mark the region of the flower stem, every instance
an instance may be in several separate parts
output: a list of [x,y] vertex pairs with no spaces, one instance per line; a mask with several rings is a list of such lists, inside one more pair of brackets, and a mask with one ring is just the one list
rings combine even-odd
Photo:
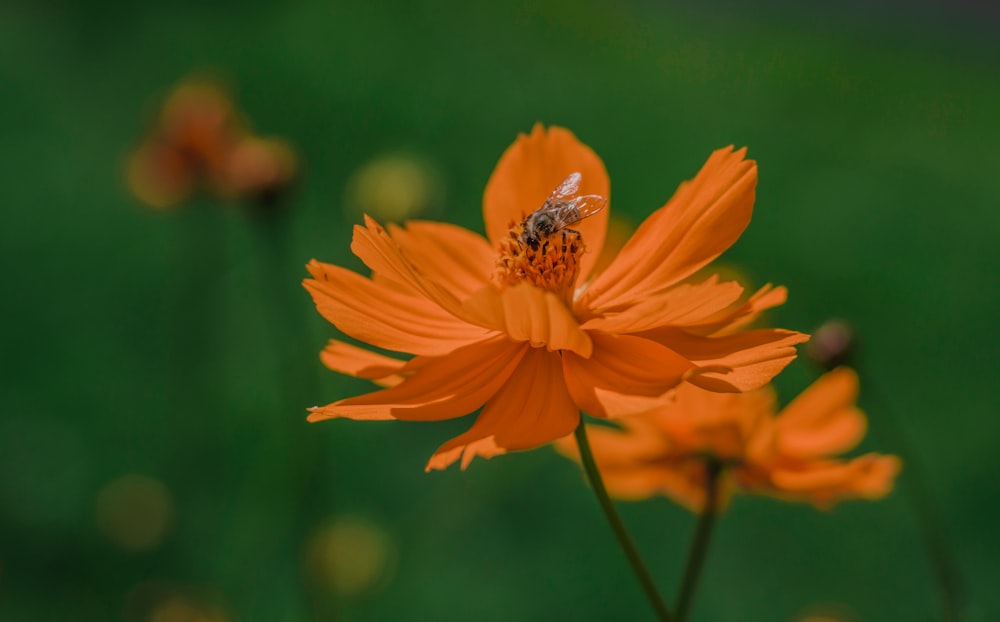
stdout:
[[719,478],[723,467],[717,460],[709,459],[707,465],[706,488],[706,499],[705,506],[699,518],[694,537],[688,556],[677,603],[677,622],[684,622],[688,618],[696,589],[706,555],[717,513]]
[[621,518],[607,493],[588,441],[583,416],[575,431],[575,436],[585,472],[606,517],[630,565],[658,618],[662,622],[674,622],[674,618],[669,611]]
[[869,416],[873,433],[879,436],[903,460],[905,471],[898,481],[905,500],[913,514],[937,584],[943,622],[953,622],[962,618],[965,607],[965,586],[947,533],[941,509],[931,490],[926,469],[919,452],[906,434],[902,421],[896,414],[890,399],[880,391],[874,374],[867,374],[859,362],[855,364],[865,393],[876,405],[871,409],[881,416]]

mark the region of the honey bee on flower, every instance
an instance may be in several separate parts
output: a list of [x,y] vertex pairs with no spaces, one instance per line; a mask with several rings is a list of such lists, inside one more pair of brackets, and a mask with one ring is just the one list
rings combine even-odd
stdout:
[[538,250],[540,244],[549,236],[564,229],[579,237],[580,233],[568,227],[601,211],[607,204],[607,198],[595,194],[572,197],[578,192],[582,175],[578,172],[573,172],[564,180],[559,185],[545,201],[542,206],[527,216],[521,223],[523,230],[520,236],[521,242],[529,246],[534,250]]
[[[768,285],[748,296],[740,284],[713,276],[695,281],[690,278],[734,243],[751,220],[758,169],[744,149],[724,148],[712,153],[698,174],[649,216],[611,262],[597,274],[596,267],[608,227],[610,184],[602,159],[565,128],[537,126],[505,150],[485,188],[483,206],[486,236],[446,223],[416,221],[383,227],[369,216],[355,228],[351,249],[371,270],[371,277],[314,260],[307,266],[312,278],[304,281],[321,315],[349,337],[381,349],[413,356],[399,358],[333,339],[320,357],[332,370],[371,380],[386,388],[310,409],[309,421],[330,419],[438,421],[480,412],[470,428],[435,451],[426,469],[441,469],[459,460],[465,468],[472,459],[539,447],[574,432],[583,412],[602,419],[640,413],[668,400],[679,383],[688,382],[713,392],[744,392],[765,385],[797,355],[794,346],[809,336],[790,330],[745,328],[763,310],[784,303],[786,290]],[[546,243],[551,234],[562,231],[562,243]]]

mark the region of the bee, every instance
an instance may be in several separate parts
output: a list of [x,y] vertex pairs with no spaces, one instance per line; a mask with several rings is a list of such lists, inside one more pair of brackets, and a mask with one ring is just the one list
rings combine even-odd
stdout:
[[522,220],[523,229],[519,240],[536,252],[544,239],[556,232],[563,230],[578,234],[580,233],[567,227],[599,212],[606,207],[608,199],[599,195],[572,196],[577,193],[582,175],[578,172],[573,172],[557,186],[541,206]]

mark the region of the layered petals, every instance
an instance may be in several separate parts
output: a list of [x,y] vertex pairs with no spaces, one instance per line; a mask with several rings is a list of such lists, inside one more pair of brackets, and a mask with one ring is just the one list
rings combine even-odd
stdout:
[[684,331],[669,328],[644,332],[642,336],[670,346],[673,350],[693,363],[698,369],[686,378],[693,384],[710,391],[721,392],[741,392],[753,390],[765,385],[796,357],[795,345],[807,341],[808,335],[792,331],[777,329],[762,329],[727,335],[711,337],[696,336]]
[[313,261],[307,267],[314,278],[303,281],[304,285],[311,294],[320,314],[347,335],[380,348],[396,351],[431,356],[446,354],[466,345],[488,338],[494,331],[471,324],[454,316],[430,300],[406,294],[340,267]]
[[492,269],[496,259],[496,251],[482,236],[456,225],[422,221],[409,221],[405,228],[389,225],[388,229],[390,236],[410,263],[422,273],[462,300],[476,292],[490,281]]
[[681,505],[694,511],[704,505],[706,494],[704,483],[707,477],[707,469],[702,462],[694,460],[683,460],[671,465],[669,469],[654,465],[638,465],[632,468],[623,468],[605,467],[598,463],[606,486],[618,499],[639,501],[658,495],[668,496]]
[[[699,457],[678,452],[673,440],[656,431],[656,424],[651,422],[649,417],[628,417],[627,427],[620,429],[592,425],[588,426],[589,443],[606,487],[616,498],[633,501],[645,500],[657,495],[665,495],[693,511],[697,511],[704,506],[706,498],[707,464]],[[579,451],[573,437],[565,437],[554,444],[558,452],[576,461],[580,460]],[[725,505],[725,499],[720,499],[719,505]]]
[[[774,394],[770,387],[740,394],[713,393],[689,384],[680,385],[670,401],[646,413],[619,419],[620,428],[592,425],[588,427],[595,458],[611,494],[628,500],[663,494],[696,511],[705,506],[709,464],[722,466],[720,489],[724,496],[731,487],[825,507],[843,499],[875,499],[887,495],[902,465],[897,457],[874,454],[840,460],[835,455],[857,444],[864,429],[864,416],[854,405],[857,393],[856,376],[852,370],[840,369],[823,376],[776,416]],[[561,453],[578,460],[579,455],[570,437],[556,443]]]
[[[483,199],[486,238],[454,225],[426,222],[382,226],[370,217],[354,228],[351,250],[371,272],[370,277],[314,260],[307,266],[312,277],[304,282],[322,316],[350,338],[390,352],[388,356],[335,338],[320,356],[329,369],[379,383],[384,389],[312,409],[309,419],[440,420],[481,412],[466,432],[442,445],[427,464],[429,470],[542,445],[573,431],[583,411],[600,418],[622,418],[662,407],[670,410],[650,426],[676,434],[659,450],[675,452],[685,444],[736,456],[753,439],[753,453],[769,460],[780,450],[790,457],[824,452],[857,440],[857,418],[846,405],[818,418],[792,416],[784,428],[757,434],[758,421],[730,414],[698,419],[675,415],[703,397],[688,397],[679,387],[684,382],[715,392],[748,392],[764,385],[796,355],[794,347],[808,336],[786,330],[742,330],[764,310],[785,301],[786,290],[768,285],[748,297],[739,283],[692,275],[733,243],[750,220],[757,174],[755,163],[731,147],[714,152],[694,179],[681,185],[673,199],[644,222],[600,275],[589,276],[603,246],[610,209],[588,194],[609,198],[609,179],[601,159],[566,129],[537,126],[505,150],[486,186]],[[698,489],[677,472],[653,468],[640,453],[632,455],[620,476],[636,492],[649,481],[695,502]],[[528,219],[572,173],[578,173],[541,212]],[[696,473],[701,463],[684,459],[685,473]],[[758,406],[758,417],[768,418],[768,408]],[[609,434],[639,433],[627,427]]]
[[345,374],[374,381],[384,386],[392,386],[402,381],[403,377],[399,372],[406,366],[407,362],[376,353],[338,340],[330,340],[320,355],[321,360],[325,366],[334,371]]
[[626,304],[634,304],[681,281],[717,257],[734,243],[749,223],[753,206],[757,176],[756,162],[745,159],[746,149],[734,150],[730,147],[714,152],[694,179],[680,186],[669,202],[646,219],[608,268],[589,286],[583,297],[586,307],[597,310],[619,308]]
[[510,450],[530,449],[549,443],[572,432],[579,422],[580,414],[566,388],[558,355],[539,349],[529,349],[517,368],[485,406],[470,430],[445,444],[436,452],[427,466],[428,470],[445,468],[462,456],[464,469],[475,454],[488,457]]
[[[661,434],[657,434],[658,423],[650,417],[630,417],[626,426],[589,425],[587,429],[588,437],[591,448],[603,472],[613,469],[627,470],[657,463],[673,448],[672,440]],[[557,442],[556,447],[559,451],[578,460],[580,454],[574,437],[564,437]]]
[[855,405],[858,393],[858,379],[856,371],[842,366],[826,374],[814,383],[787,406],[776,423],[776,441],[782,454],[803,458],[807,458],[847,451],[855,447],[862,439],[868,425],[863,414]]
[[703,334],[731,334],[755,322],[765,310],[784,304],[787,299],[787,289],[767,284],[751,296],[747,302],[733,312],[703,319],[700,325]]
[[590,335],[582,330],[576,319],[557,295],[526,283],[522,283],[500,291],[487,285],[464,303],[463,314],[472,321],[489,329],[503,333],[514,341],[530,343],[533,347],[545,347],[551,351],[564,350],[574,352],[586,358],[590,356],[593,348]]
[[652,341],[638,337],[592,334],[594,348],[590,359],[568,352],[563,353],[563,368],[570,394],[581,409],[593,416],[604,418],[631,414],[646,410],[668,399],[667,392],[677,386],[693,366],[688,360],[669,349]]
[[365,226],[355,226],[351,249],[375,274],[391,281],[402,287],[402,291],[412,293],[414,297],[422,297],[457,317],[461,317],[461,304],[459,298],[443,285],[428,277],[412,262],[405,255],[397,242],[377,222],[365,215]]
[[588,329],[614,334],[626,334],[639,333],[667,326],[687,328],[702,326],[706,320],[731,308],[743,292],[743,286],[733,281],[721,283],[713,276],[704,282],[697,284],[684,284],[648,297],[644,300],[619,312],[613,312],[588,320],[583,326]]
[[[529,135],[522,134],[502,155],[486,185],[483,201],[483,207],[487,236],[495,247],[508,233],[511,223],[516,223],[541,206],[557,186],[573,172],[581,173],[580,195],[596,194],[610,199],[610,182],[603,162],[591,149],[582,143],[568,130],[557,127],[545,128],[540,124],[536,124]],[[580,232],[588,248],[587,254],[583,257],[580,278],[585,281],[600,255],[607,227],[609,213],[606,209],[575,224],[573,228]]]
[[491,398],[515,371],[525,354],[527,346],[512,343],[505,339],[496,338],[460,348],[451,355],[431,358],[418,357],[407,363],[399,372],[406,378],[397,385],[368,394],[335,402],[326,406],[311,409],[310,421],[334,418],[344,418],[360,420],[440,420],[459,417],[475,411]]
[[770,476],[774,494],[796,498],[806,498],[819,507],[828,507],[839,500],[857,498],[874,500],[884,497],[892,490],[893,482],[901,469],[901,462],[898,457],[873,454],[868,454],[843,462],[838,461],[798,464],[790,468],[776,468]]

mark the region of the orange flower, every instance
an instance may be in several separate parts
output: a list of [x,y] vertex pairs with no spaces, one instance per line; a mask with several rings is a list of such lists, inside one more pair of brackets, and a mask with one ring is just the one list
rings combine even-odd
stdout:
[[[610,495],[634,501],[662,493],[696,512],[705,507],[709,462],[723,466],[720,494],[723,504],[734,489],[774,495],[788,500],[805,501],[825,508],[839,500],[853,498],[876,499],[887,495],[902,464],[897,457],[873,454],[839,460],[830,456],[853,449],[865,434],[867,422],[863,413],[855,407],[859,381],[854,371],[843,367],[827,373],[797,397],[776,416],[775,394],[771,386],[740,394],[713,393],[685,383],[677,389],[673,401],[647,413],[621,419],[621,429],[591,426],[589,432],[594,455]],[[556,444],[560,452],[579,460],[579,454],[572,438],[564,438]]]
[[228,93],[214,81],[201,79],[184,81],[170,93],[159,112],[157,121],[145,141],[131,156],[128,163],[127,177],[131,190],[140,200],[154,207],[169,207],[182,201],[201,186],[220,197],[267,198],[289,185],[295,172],[295,157],[290,147],[281,141],[260,139],[252,135],[236,109]]
[[536,126],[528,137],[523,135],[503,154],[485,188],[484,215],[488,239],[451,224],[418,222],[384,228],[370,218],[355,228],[352,250],[372,271],[371,278],[313,260],[307,267],[313,278],[304,281],[322,315],[347,335],[380,348],[417,355],[407,362],[333,340],[322,354],[324,364],[336,371],[374,380],[389,388],[312,409],[310,421],[334,418],[369,420],[440,420],[463,416],[484,407],[470,430],[440,447],[426,468],[444,468],[461,457],[464,468],[475,455],[489,457],[510,450],[535,448],[570,433],[579,423],[581,409],[599,418],[639,412],[664,401],[670,390],[685,379],[714,391],[744,391],[764,385],[795,356],[794,345],[808,339],[800,333],[775,329],[735,332],[763,309],[783,303],[786,290],[767,286],[742,302],[742,286],[713,277],[697,283],[681,283],[736,241],[750,219],[757,175],[755,163],[730,147],[713,153],[697,176],[643,223],[608,268],[594,278],[590,273],[603,244],[608,218],[607,208],[546,237],[534,248],[520,239],[524,221],[573,171],[583,174],[579,195],[609,196],[609,182],[602,160],[565,129]]

